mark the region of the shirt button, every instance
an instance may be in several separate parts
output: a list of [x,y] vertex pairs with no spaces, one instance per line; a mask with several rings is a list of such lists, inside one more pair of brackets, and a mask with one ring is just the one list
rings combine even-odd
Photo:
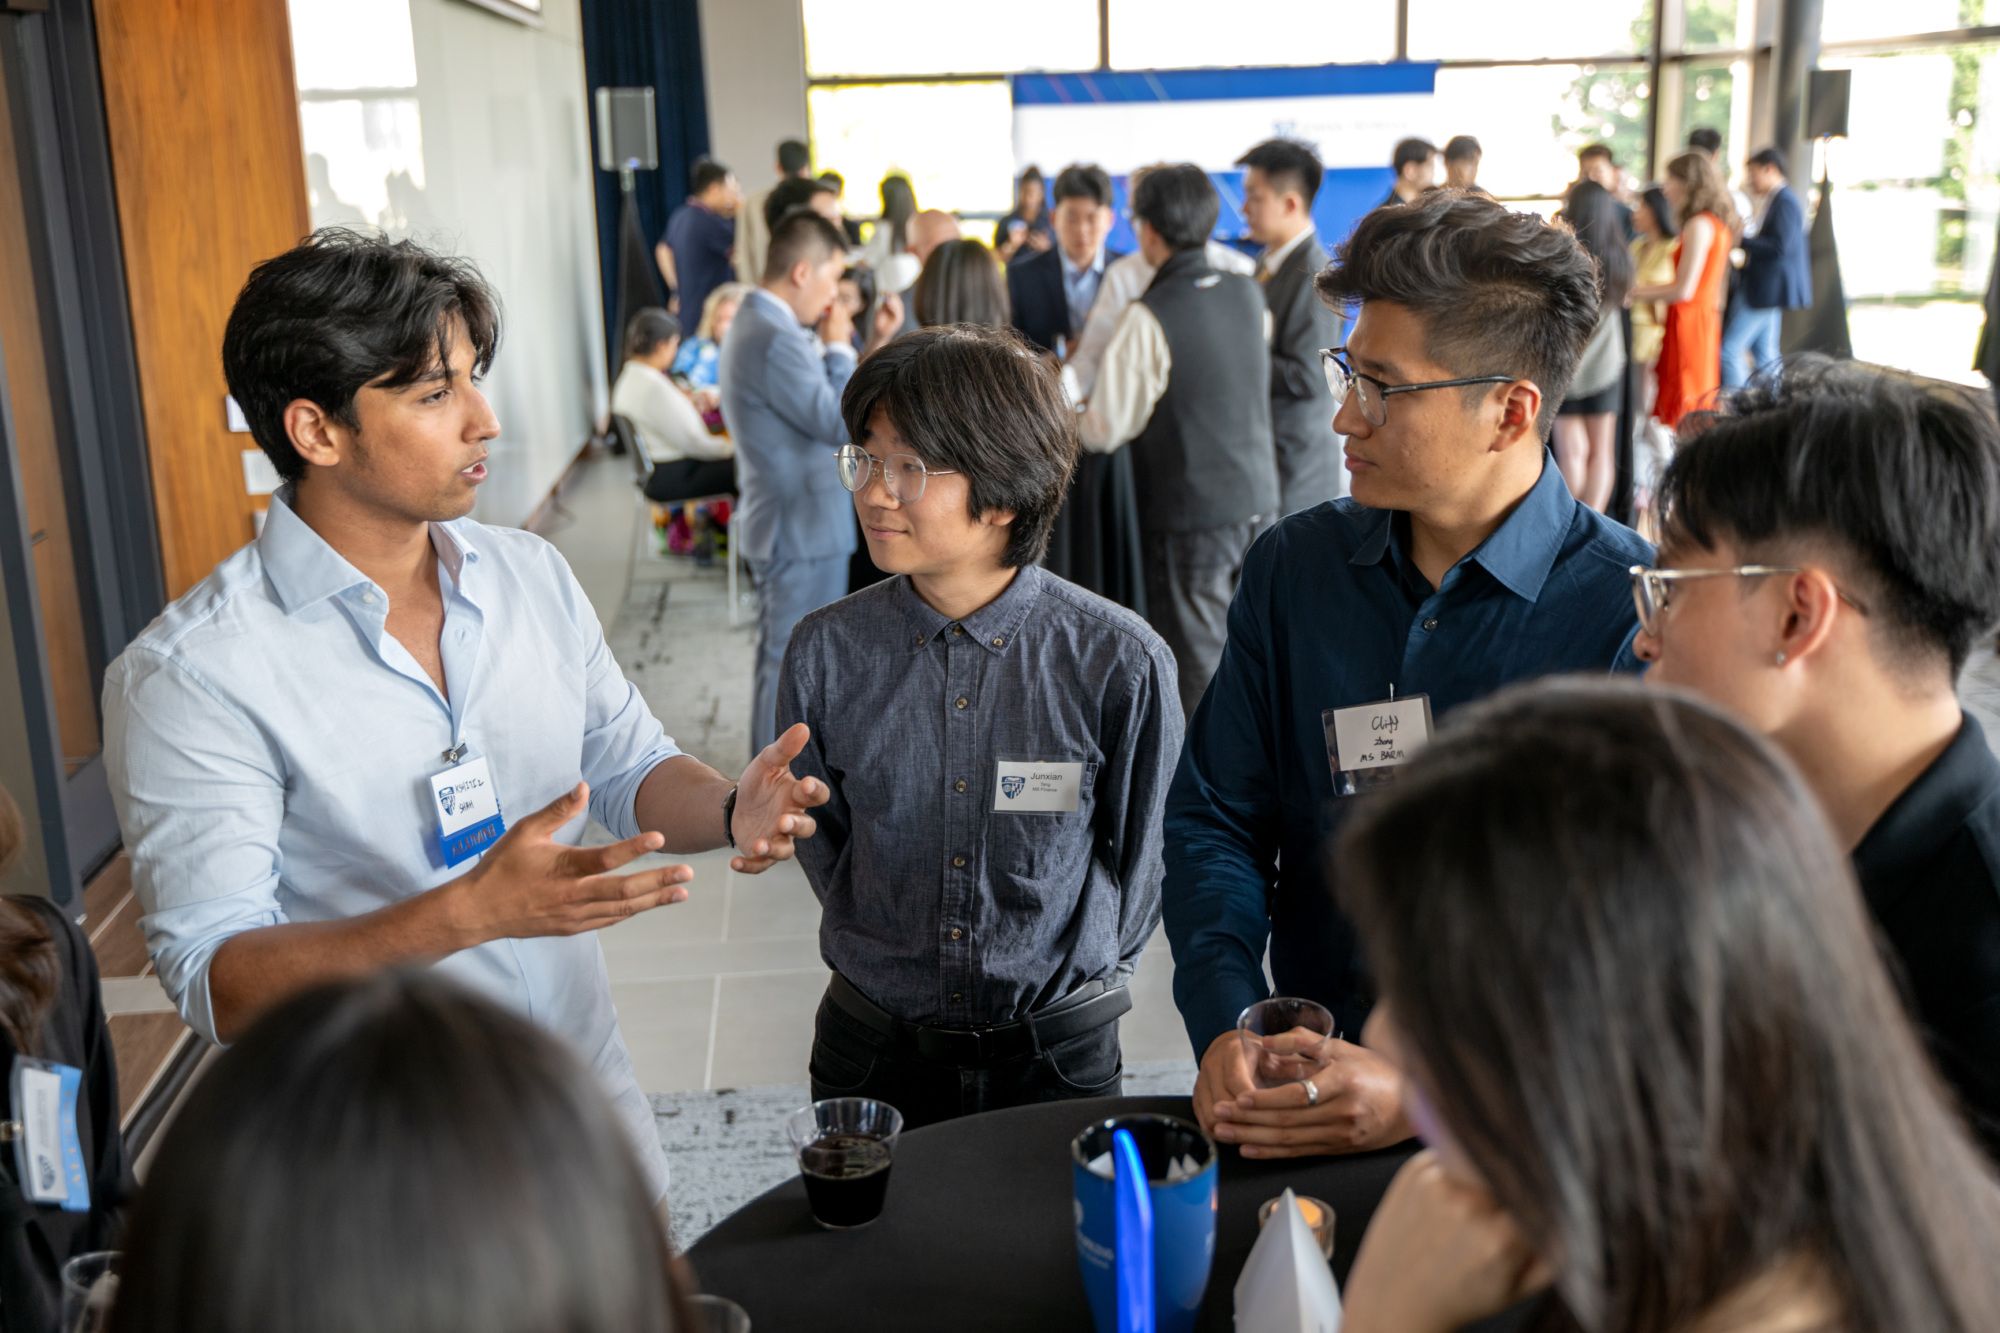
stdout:
[[954,637],[959,637],[963,635],[963,629],[959,626],[954,626],[952,629],[952,633]]
[[968,699],[962,696],[955,701],[955,706],[962,711],[968,707]]
[[364,592],[361,599],[366,604],[376,604],[377,598],[373,592]]
[[963,997],[961,993],[953,993],[951,998],[954,1003],[962,1002]]
[[1438,618],[1426,618],[1422,623],[1422,628],[1426,631],[1433,631],[1437,628],[1439,623]]
[[915,645],[922,645],[925,641],[925,637],[920,635],[915,637]]
[[991,641],[994,647],[998,648],[1004,646],[1004,638],[997,636]]
[[953,928],[950,933],[950,938],[954,940],[958,940],[962,938],[963,932],[961,928]]
[[967,784],[965,780],[957,780],[954,785],[954,791],[961,793],[967,791]]
[[963,868],[967,862],[963,856],[954,856],[952,863],[955,868]]

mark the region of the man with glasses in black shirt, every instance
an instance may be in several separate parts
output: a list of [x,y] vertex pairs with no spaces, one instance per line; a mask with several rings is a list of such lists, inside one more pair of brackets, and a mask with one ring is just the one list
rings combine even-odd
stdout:
[[2000,431],[1977,391],[1867,365],[1809,360],[1737,393],[1683,442],[1661,485],[1665,524],[1659,568],[1632,571],[1643,627],[1635,646],[1654,683],[1685,685],[1732,709],[1792,755],[1852,857],[1863,894],[1893,955],[1914,1019],[1990,1152],[2000,1156],[2000,767],[1977,721],[1962,713],[1953,685],[1976,640],[2000,623]]
[[1284,519],[1251,547],[1228,618],[1226,647],[1211,687],[1194,714],[1166,811],[1165,921],[1175,955],[1175,995],[1201,1066],[1194,1107],[1205,1129],[1254,1157],[1362,1150],[1407,1137],[1395,1072],[1362,1046],[1340,1041],[1332,1064],[1309,1081],[1254,1091],[1234,1027],[1242,1009],[1267,995],[1265,948],[1278,993],[1321,1002],[1355,1040],[1373,1003],[1351,929],[1320,878],[1324,846],[1353,792],[1392,776],[1434,714],[1518,680],[1555,672],[1637,669],[1629,645],[1637,626],[1625,568],[1650,558],[1646,541],[1573,501],[1543,443],[1599,312],[1595,264],[1568,231],[1482,198],[1440,192],[1366,216],[1317,283],[1322,300],[1358,309],[1347,344],[1325,356],[1353,496]]

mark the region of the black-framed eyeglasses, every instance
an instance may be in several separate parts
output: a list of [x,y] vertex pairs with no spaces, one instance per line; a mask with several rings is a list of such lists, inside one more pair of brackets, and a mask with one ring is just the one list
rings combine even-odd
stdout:
[[[1660,569],[1636,565],[1629,567],[1634,599],[1642,630],[1651,638],[1661,638],[1663,614],[1669,605],[1671,585],[1675,582],[1720,577],[1755,578],[1801,572],[1799,567],[1788,567],[1751,564],[1721,568]],[[1836,592],[1840,599],[1864,616],[1868,614],[1866,606],[1836,585]]]
[[1345,359],[1346,346],[1320,350],[1319,354],[1326,381],[1332,394],[1337,412],[1350,392],[1356,392],[1364,419],[1374,426],[1386,425],[1386,400],[1389,395],[1424,390],[1485,384],[1502,384],[1515,382],[1516,376],[1494,375],[1401,385],[1389,385],[1376,378],[1354,370]]
[[955,475],[954,469],[928,469],[919,457],[906,453],[891,453],[879,460],[857,445],[849,444],[838,449],[836,460],[841,483],[849,492],[859,493],[868,486],[876,470],[880,468],[888,494],[900,504],[915,503],[923,495],[929,475]]

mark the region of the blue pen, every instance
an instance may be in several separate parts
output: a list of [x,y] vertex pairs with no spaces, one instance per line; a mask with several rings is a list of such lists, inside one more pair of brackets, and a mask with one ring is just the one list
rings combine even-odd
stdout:
[[1115,1168],[1117,1315],[1117,1333],[1154,1333],[1154,1262],[1152,1206],[1146,1172],[1132,1134],[1123,1128],[1115,1131],[1112,1154]]

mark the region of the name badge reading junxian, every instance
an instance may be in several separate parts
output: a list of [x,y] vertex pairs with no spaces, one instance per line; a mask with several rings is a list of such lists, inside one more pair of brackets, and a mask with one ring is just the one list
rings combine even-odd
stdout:
[[438,841],[446,866],[454,866],[487,850],[506,830],[485,756],[466,761],[429,778],[439,818]]
[[1040,762],[999,760],[997,764],[997,776],[993,809],[994,813],[1071,813],[1079,809],[1084,764],[1080,762]]
[[18,1127],[14,1139],[16,1170],[22,1192],[32,1203],[57,1205],[68,1212],[88,1212],[89,1192],[77,1124],[77,1107],[82,1071],[76,1067],[17,1055],[12,1069],[10,1090]]
[[1430,738],[1432,723],[1428,695],[1417,694],[1352,707],[1328,709],[1321,714],[1335,790],[1338,795],[1352,795],[1365,788],[1391,780],[1394,767],[1403,763]]

